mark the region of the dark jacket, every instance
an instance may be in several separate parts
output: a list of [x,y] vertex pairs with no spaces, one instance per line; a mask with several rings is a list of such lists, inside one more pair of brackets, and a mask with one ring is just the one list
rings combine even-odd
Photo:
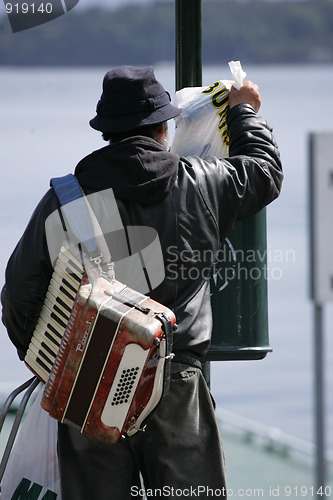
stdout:
[[[227,119],[230,140],[229,157],[225,159],[189,157],[181,158],[167,151],[155,141],[147,137],[137,136],[103,148],[90,154],[77,165],[75,173],[86,194],[109,188],[113,189],[122,221],[124,226],[148,226],[154,228],[159,236],[163,253],[165,269],[165,280],[151,292],[150,296],[174,310],[177,318],[178,329],[174,336],[174,351],[190,351],[199,356],[204,355],[209,346],[212,324],[209,285],[209,270],[220,244],[238,220],[255,214],[279,195],[283,176],[279,155],[271,130],[265,121],[248,105],[238,105],[229,111]],[[52,187],[37,206],[23,235],[9,260],[6,272],[6,282],[2,292],[3,320],[12,341],[18,350],[19,356],[23,358],[43,303],[52,271],[45,235],[45,220],[59,205]]]

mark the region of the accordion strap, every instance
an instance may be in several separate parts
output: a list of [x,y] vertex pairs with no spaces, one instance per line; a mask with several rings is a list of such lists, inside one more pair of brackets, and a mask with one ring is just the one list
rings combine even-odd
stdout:
[[75,174],[69,174],[62,177],[52,178],[50,182],[51,185],[54,189],[61,205],[62,206],[67,204],[75,200],[84,196],[84,194]]
[[101,257],[103,263],[111,263],[111,255],[98,221],[78,181],[77,177],[73,174],[67,174],[65,176],[51,179],[50,184],[53,188],[59,201],[61,208],[61,212],[67,227],[74,235],[76,240],[82,244],[91,260],[95,260]]

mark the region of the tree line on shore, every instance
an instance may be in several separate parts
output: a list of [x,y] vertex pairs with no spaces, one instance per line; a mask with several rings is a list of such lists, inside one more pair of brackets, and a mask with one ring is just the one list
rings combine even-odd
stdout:
[[[65,15],[37,27],[12,33],[7,17],[0,18],[0,65],[68,66],[96,66],[126,64],[140,65],[155,64],[162,61],[173,62],[175,58],[175,21],[174,2],[157,2],[150,5],[127,5],[111,11],[95,8],[77,13],[74,9]],[[204,0],[203,4],[202,25],[203,64],[214,64],[233,59],[241,59],[243,63],[260,64],[301,63],[333,63],[333,0],[316,0],[268,2],[263,0]]]

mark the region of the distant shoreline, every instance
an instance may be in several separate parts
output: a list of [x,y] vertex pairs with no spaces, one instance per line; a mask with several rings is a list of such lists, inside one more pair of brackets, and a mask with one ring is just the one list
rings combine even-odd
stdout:
[[[73,10],[39,26],[13,33],[7,16],[0,17],[0,66],[47,66],[62,67],[113,66],[121,64],[140,65],[154,65],[161,61],[175,61],[175,15],[173,2],[156,2],[144,5],[132,4],[112,9],[92,8]],[[293,64],[333,64],[333,2],[313,0],[295,2],[290,0],[271,2],[260,0],[250,2],[205,0],[203,4],[202,27],[203,64],[208,65],[220,64],[222,60],[241,59],[243,63],[260,65]]]

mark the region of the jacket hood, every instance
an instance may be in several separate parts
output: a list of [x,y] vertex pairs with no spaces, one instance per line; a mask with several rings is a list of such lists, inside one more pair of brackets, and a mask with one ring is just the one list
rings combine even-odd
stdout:
[[162,200],[170,192],[174,185],[177,177],[179,160],[179,155],[166,151],[164,147],[150,137],[136,136],[107,146],[92,153],[79,162],[75,170],[76,175],[83,189],[88,188],[95,191],[112,188],[116,198],[127,201],[136,202],[145,205],[153,204]]

